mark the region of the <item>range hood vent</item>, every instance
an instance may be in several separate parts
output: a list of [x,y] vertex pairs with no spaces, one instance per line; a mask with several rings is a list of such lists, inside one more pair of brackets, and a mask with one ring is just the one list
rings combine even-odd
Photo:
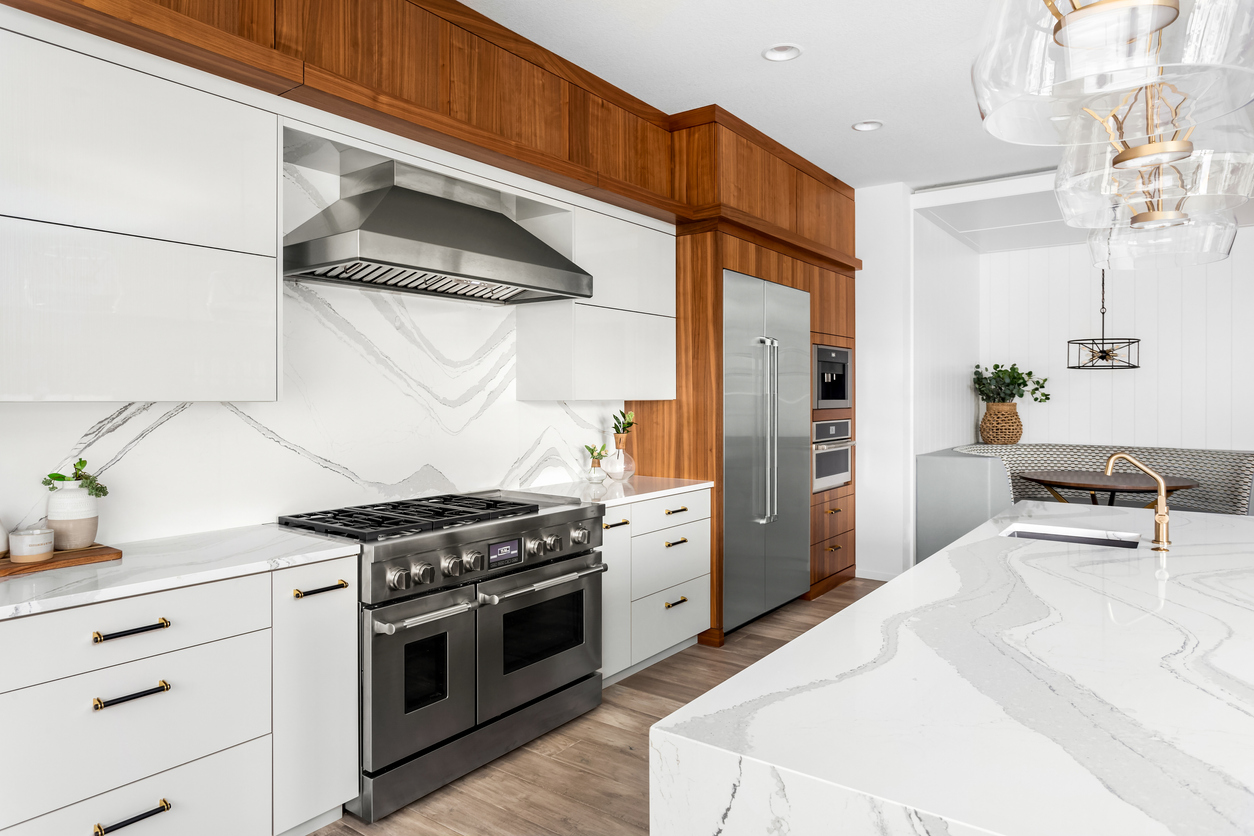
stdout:
[[[340,199],[289,234],[284,241],[284,274],[288,279],[459,298],[499,304],[511,304],[567,298],[590,298],[593,277],[492,205],[500,206],[500,195],[395,162],[387,162],[343,178]],[[439,189],[451,196],[430,193]],[[442,180],[441,189],[432,186]]]

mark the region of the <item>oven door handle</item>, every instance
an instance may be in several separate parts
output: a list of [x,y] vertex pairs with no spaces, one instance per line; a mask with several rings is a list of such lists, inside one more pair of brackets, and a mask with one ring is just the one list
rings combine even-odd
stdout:
[[373,633],[381,635],[393,635],[399,630],[405,630],[448,617],[476,610],[479,606],[479,602],[469,601],[395,623],[377,621],[373,622]]
[[479,605],[484,606],[496,605],[505,600],[524,594],[537,591],[572,582],[589,575],[602,573],[608,571],[609,566],[603,562],[592,567],[579,571],[559,576],[495,595],[479,593],[478,598]]

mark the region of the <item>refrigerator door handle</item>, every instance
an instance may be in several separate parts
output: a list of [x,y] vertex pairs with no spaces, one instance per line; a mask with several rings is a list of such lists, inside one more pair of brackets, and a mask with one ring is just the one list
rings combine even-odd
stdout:
[[766,422],[766,431],[764,439],[765,463],[763,484],[764,498],[764,512],[759,524],[768,524],[778,519],[778,401],[779,389],[778,382],[779,342],[771,337],[759,337],[759,342],[763,347],[763,394]]
[[779,378],[779,341],[773,339],[770,346],[772,359],[771,376],[771,398],[770,403],[772,420],[770,428],[771,438],[771,493],[770,522],[776,522],[779,517],[778,496],[779,448],[779,424],[780,408],[779,399],[780,395]]
[[758,522],[763,525],[770,523],[772,511],[771,494],[773,465],[771,440],[772,406],[771,394],[773,386],[771,370],[772,359],[771,348],[772,339],[761,335],[757,341],[762,347],[762,378],[761,403],[765,410],[765,431],[761,438],[764,460],[761,485],[763,500],[763,510]]

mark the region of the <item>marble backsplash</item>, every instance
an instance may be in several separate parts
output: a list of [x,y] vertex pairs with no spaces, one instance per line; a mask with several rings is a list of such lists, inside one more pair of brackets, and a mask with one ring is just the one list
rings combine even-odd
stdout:
[[281,398],[273,403],[0,404],[0,521],[9,528],[37,524],[45,513],[47,492],[38,482],[48,471],[64,469],[80,455],[111,491],[101,502],[100,542],[119,542],[274,521],[276,515],[449,491],[464,492],[498,487],[529,488],[577,479],[587,459],[582,445],[610,441],[611,418],[622,402],[519,402],[515,397],[515,316],[512,308],[307,284],[284,284],[284,371]]

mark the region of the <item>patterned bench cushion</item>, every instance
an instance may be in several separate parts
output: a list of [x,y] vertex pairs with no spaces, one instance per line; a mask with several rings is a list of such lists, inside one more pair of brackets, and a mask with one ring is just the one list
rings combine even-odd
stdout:
[[[1047,500],[1053,499],[1044,487],[1024,479],[1019,475],[1026,471],[1051,470],[1103,470],[1108,456],[1116,452],[1128,452],[1163,474],[1194,479],[1200,483],[1200,487],[1175,493],[1169,502],[1173,508],[1243,515],[1248,514],[1251,485],[1254,475],[1254,452],[1192,449],[1030,443],[1011,445],[972,444],[955,448],[957,452],[1001,458],[1007,471],[1014,500],[1028,499]],[[1059,490],[1070,501],[1089,501],[1086,491]],[[1120,460],[1115,467],[1119,471],[1138,472],[1132,466]]]

